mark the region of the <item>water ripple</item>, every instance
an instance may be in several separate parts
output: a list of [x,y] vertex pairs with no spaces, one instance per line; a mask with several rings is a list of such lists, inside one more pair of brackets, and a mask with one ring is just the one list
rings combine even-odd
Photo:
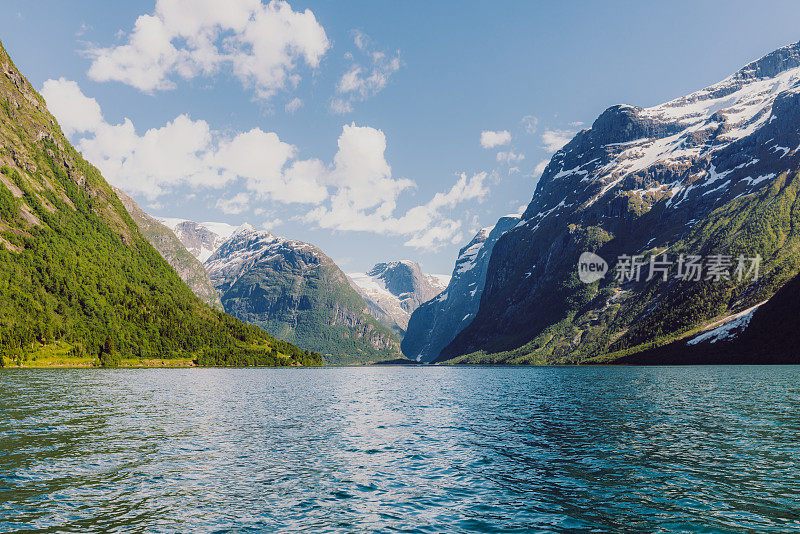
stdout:
[[0,379],[0,531],[83,532],[269,531],[358,532],[783,532],[800,529],[800,418],[800,367],[697,367],[693,368],[409,368],[116,370],[3,370]]

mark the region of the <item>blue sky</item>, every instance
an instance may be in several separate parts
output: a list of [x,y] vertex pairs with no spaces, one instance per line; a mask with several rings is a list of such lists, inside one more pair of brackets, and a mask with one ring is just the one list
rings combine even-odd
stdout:
[[362,271],[379,261],[407,258],[419,261],[427,272],[450,273],[457,252],[476,230],[529,203],[542,164],[571,133],[590,124],[606,107],[619,103],[650,106],[710,85],[770,51],[800,39],[796,26],[800,5],[795,2],[536,2],[294,2],[268,5],[249,0],[182,6],[180,0],[136,2],[28,2],[5,0],[0,7],[0,38],[20,69],[45,96],[73,142],[116,184],[127,190],[151,214],[204,221],[247,222],[280,235],[315,243],[348,271]]

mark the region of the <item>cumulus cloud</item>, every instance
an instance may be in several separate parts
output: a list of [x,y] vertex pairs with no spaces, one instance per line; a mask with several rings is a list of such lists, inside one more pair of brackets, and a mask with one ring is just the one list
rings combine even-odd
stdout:
[[415,186],[411,180],[393,178],[391,169],[384,156],[386,141],[384,134],[379,130],[351,125],[345,126],[339,141],[339,147],[329,179],[339,187],[331,199],[330,206],[320,206],[308,212],[303,219],[322,228],[349,231],[364,231],[390,235],[408,236],[407,246],[430,249],[436,249],[444,243],[461,239],[460,232],[461,222],[450,217],[448,211],[464,202],[474,200],[482,201],[488,193],[486,173],[475,174],[471,178],[463,173],[448,191],[435,194],[427,203],[410,208],[403,213],[397,213],[397,199],[402,192]]
[[560,149],[572,139],[576,135],[577,131],[552,129],[553,130],[547,130],[543,132],[542,137],[543,144],[542,148],[549,152],[554,152]]
[[[335,156],[329,165],[316,158],[300,159],[297,147],[280,139],[277,134],[257,128],[229,135],[212,130],[207,122],[180,115],[162,126],[139,133],[129,118],[115,125],[106,122],[96,101],[84,95],[75,82],[61,79],[47,81],[45,94],[48,106],[66,131],[72,132],[76,146],[90,162],[96,165],[111,183],[129,192],[143,195],[152,201],[178,186],[219,189],[239,186],[246,191],[218,200],[216,207],[225,213],[236,214],[249,210],[255,202],[270,202],[307,205],[300,219],[322,228],[345,231],[360,231],[405,237],[408,246],[432,249],[461,238],[461,215],[452,213],[459,204],[471,201],[481,202],[489,192],[487,174],[461,175],[447,191],[437,193],[427,202],[404,211],[398,209],[398,197],[417,186],[411,179],[394,177],[386,157],[387,139],[382,130],[353,124],[343,126]],[[75,109],[90,111],[87,115],[73,113]]]
[[509,144],[511,141],[511,136],[510,132],[505,130],[501,131],[490,131],[486,130],[481,132],[480,141],[481,146],[486,149],[489,149]]
[[146,92],[174,89],[176,77],[185,79],[216,74],[223,66],[229,68],[245,87],[251,88],[259,99],[268,99],[277,91],[298,82],[297,65],[300,61],[315,69],[330,46],[324,30],[311,10],[294,11],[286,1],[274,0],[262,5],[261,0],[230,0],[223,2],[212,0],[158,0],[154,13],[138,17],[124,44],[108,47],[91,47],[86,52],[93,59],[88,74],[95,81],[119,81]]
[[[66,132],[76,133],[75,145],[87,159],[97,166],[109,181],[124,190],[154,199],[177,186],[220,188],[239,179],[259,198],[302,203],[319,203],[327,197],[326,187],[316,179],[309,179],[308,173],[301,172],[301,162],[294,160],[297,148],[280,140],[277,135],[257,128],[230,136],[213,131],[206,121],[193,119],[183,113],[162,126],[139,133],[130,119],[126,118],[116,125],[105,121],[95,100],[84,95],[75,82],[61,79],[45,81],[43,92],[49,108]],[[74,110],[96,110],[88,116]]]
[[339,80],[336,87],[337,97],[332,98],[330,106],[331,111],[337,114],[345,114],[352,111],[354,102],[363,101],[375,95],[386,87],[390,80],[391,76],[399,70],[401,66],[399,51],[389,56],[384,52],[375,50],[369,37],[362,32],[356,30],[352,32],[355,45],[363,57],[363,64],[355,62],[353,54],[349,53],[346,57],[351,59],[352,63],[348,69]]
[[464,237],[459,231],[463,222],[451,217],[448,212],[463,202],[474,200],[482,201],[490,191],[486,184],[488,177],[487,173],[478,173],[469,177],[463,173],[448,191],[436,193],[427,203],[413,207],[400,214],[395,214],[397,191],[413,186],[413,182],[397,183],[394,189],[387,187],[382,188],[386,193],[380,201],[369,207],[360,207],[346,196],[332,197],[331,208],[319,207],[309,211],[303,219],[307,222],[311,222],[322,228],[350,231],[366,231],[389,235],[408,236],[405,246],[435,250],[447,242],[457,243]]
[[50,111],[59,118],[65,135],[69,136],[73,134],[93,130],[99,125],[103,123],[103,118],[100,107],[96,100],[92,98],[85,97],[76,82],[67,80],[63,77],[56,80],[47,80],[43,85],[41,92],[46,101]]

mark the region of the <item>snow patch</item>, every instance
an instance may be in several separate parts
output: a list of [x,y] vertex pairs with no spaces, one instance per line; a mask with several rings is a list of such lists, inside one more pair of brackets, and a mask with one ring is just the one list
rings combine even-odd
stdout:
[[687,342],[687,345],[694,345],[706,342],[713,344],[719,341],[727,341],[735,338],[743,332],[748,326],[756,309],[761,305],[759,304],[740,313],[725,319],[727,322],[701,334]]

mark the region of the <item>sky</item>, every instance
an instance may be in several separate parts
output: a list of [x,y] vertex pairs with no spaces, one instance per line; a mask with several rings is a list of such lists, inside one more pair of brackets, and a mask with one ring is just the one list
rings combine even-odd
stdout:
[[509,213],[520,213],[532,198],[541,171],[553,153],[609,106],[622,103],[649,107],[715,83],[768,52],[799,40],[800,3],[723,1],[685,2],[475,2],[317,1],[269,2],[256,0],[30,1],[3,0],[0,4],[0,39],[20,70],[41,91],[68,138],[114,184],[127,192],[152,215],[251,225],[319,246],[347,272],[363,272],[377,262],[404,259],[418,261],[426,272],[450,274],[458,251],[477,231]]

